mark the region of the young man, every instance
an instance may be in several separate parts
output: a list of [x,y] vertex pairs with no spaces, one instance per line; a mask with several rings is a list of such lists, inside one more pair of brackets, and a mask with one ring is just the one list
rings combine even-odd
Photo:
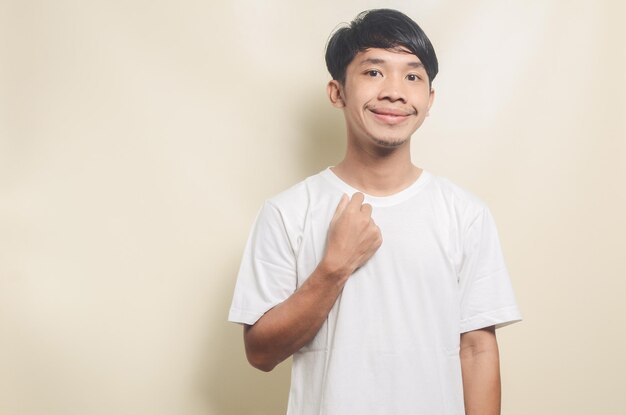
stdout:
[[429,40],[415,22],[395,10],[374,10],[361,13],[351,24],[336,31],[327,45],[326,60],[332,79],[327,86],[330,103],[344,112],[347,132],[347,150],[344,160],[267,201],[259,213],[242,260],[229,319],[243,324],[246,354],[251,365],[267,372],[293,354],[293,365],[288,415],[314,415],[498,414],[500,410],[500,377],[495,327],[520,320],[492,218],[483,202],[444,179],[414,166],[410,158],[410,138],[427,116],[435,95],[431,85],[438,71],[437,58]]

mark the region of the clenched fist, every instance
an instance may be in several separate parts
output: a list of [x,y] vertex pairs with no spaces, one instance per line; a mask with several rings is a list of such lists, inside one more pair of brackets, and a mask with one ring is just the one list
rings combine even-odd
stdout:
[[328,270],[345,278],[349,277],[353,272],[364,264],[376,251],[382,245],[382,236],[380,230],[371,217],[372,206],[363,202],[365,196],[361,193],[355,193],[350,200],[344,193],[329,226],[326,252],[323,260]]

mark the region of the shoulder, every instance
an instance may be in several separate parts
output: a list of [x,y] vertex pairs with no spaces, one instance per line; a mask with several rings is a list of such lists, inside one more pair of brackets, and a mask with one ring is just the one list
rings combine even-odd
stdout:
[[320,206],[325,206],[332,203],[336,198],[335,205],[338,202],[341,192],[333,187],[331,183],[325,178],[325,172],[323,171],[305,179],[285,190],[266,200],[261,211],[261,215],[271,216],[283,223],[285,227],[295,230],[301,229],[312,211],[319,210]]
[[[288,241],[291,250],[295,253],[299,252],[301,244],[307,229],[311,227],[312,217],[320,217],[319,213],[332,204],[333,197],[339,200],[341,194],[332,188],[328,181],[321,173],[309,177],[272,197],[266,200],[257,216],[253,233],[264,238],[271,236],[276,240]],[[339,193],[338,197],[335,193]]]
[[265,204],[279,211],[285,212],[294,211],[300,211],[308,206],[310,202],[318,193],[322,192],[321,188],[324,180],[321,173],[312,175],[283,191],[266,200]]
[[452,182],[450,179],[432,174],[430,174],[429,189],[434,198],[444,205],[447,211],[454,216],[457,221],[463,223],[468,226],[476,219],[489,212],[488,207],[484,201],[473,193]]

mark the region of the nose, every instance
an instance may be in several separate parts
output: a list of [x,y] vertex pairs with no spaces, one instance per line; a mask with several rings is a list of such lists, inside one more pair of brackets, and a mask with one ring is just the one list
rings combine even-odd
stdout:
[[397,77],[393,76],[389,76],[384,79],[381,87],[378,98],[381,100],[387,100],[391,102],[402,101],[400,102],[406,103],[406,92],[403,85],[402,80]]

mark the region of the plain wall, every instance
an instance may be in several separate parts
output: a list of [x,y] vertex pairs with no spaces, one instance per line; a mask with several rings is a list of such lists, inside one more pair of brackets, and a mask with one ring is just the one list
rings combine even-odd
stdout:
[[311,1],[28,1],[0,1],[0,6],[0,413],[4,415],[142,414],[276,415],[284,412],[289,382],[288,361],[268,375],[249,368],[243,352],[241,327],[225,322],[240,258],[250,226],[263,200],[342,158],[344,129],[342,114],[328,104],[324,89],[328,79],[323,60],[325,41],[339,22],[351,20],[360,10],[377,7],[397,7],[418,21],[436,46],[441,70],[434,83],[437,97],[430,116],[413,138],[414,163],[438,175],[445,176],[486,200],[494,214],[525,322],[500,330],[504,415],[552,414],[625,414],[626,266],[623,250],[626,231],[626,74],[624,8],[619,1]]

